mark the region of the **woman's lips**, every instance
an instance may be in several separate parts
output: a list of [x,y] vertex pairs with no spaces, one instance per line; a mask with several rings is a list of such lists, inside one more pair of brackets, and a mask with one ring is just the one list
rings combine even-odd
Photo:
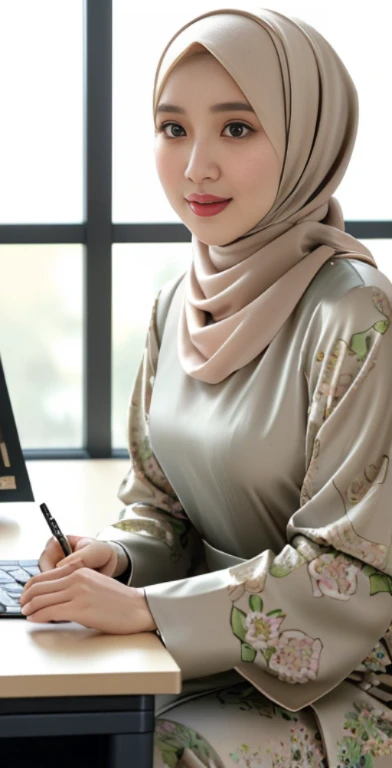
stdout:
[[187,201],[188,205],[195,214],[201,217],[212,216],[217,214],[224,210],[228,205],[230,203],[231,199],[223,201],[212,203],[198,203],[195,201]]

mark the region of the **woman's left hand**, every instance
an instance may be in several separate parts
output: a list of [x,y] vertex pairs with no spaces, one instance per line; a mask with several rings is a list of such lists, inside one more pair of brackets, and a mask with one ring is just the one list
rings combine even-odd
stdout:
[[20,600],[22,612],[31,622],[70,621],[108,633],[119,634],[130,634],[148,631],[154,631],[157,627],[148,606],[143,590],[122,584],[111,578],[96,571],[77,564],[72,564],[43,572],[31,578],[26,584]]

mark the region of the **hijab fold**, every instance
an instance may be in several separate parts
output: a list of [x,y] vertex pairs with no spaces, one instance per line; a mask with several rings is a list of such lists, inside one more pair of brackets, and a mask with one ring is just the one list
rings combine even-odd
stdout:
[[[269,212],[248,232],[233,242],[223,246],[207,245],[192,235],[192,262],[185,276],[185,292],[178,325],[178,355],[186,374],[207,383],[216,384],[253,360],[265,350],[288,318],[315,275],[329,259],[358,259],[376,267],[372,254],[362,243],[344,231],[344,218],[339,202],[333,195],[344,175],[352,155],[358,127],[358,96],[353,82],[343,63],[329,43],[314,29],[302,21],[265,9],[250,11],[223,9],[206,13],[187,23],[170,39],[159,60],[155,77],[153,105],[154,114],[167,76],[193,43],[200,43],[219,61],[235,81],[253,108],[281,162],[281,176],[277,196]],[[213,322],[207,326],[207,316],[212,316]]]

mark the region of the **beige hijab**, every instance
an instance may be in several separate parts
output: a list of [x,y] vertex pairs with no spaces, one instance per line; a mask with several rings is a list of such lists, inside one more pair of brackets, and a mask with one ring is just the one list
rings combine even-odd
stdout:
[[[341,207],[332,194],[342,180],[352,154],[358,126],[358,101],[356,89],[346,68],[329,43],[314,29],[303,22],[266,9],[247,11],[226,9],[208,12],[187,23],[170,40],[159,60],[154,85],[154,114],[165,80],[175,65],[193,43],[199,42],[219,61],[235,81],[255,111],[281,161],[282,170],[278,194],[270,211],[254,228],[226,246],[209,246],[192,236],[193,259],[185,278],[185,294],[178,327],[178,355],[185,373],[210,384],[219,383],[263,352],[288,318],[316,273],[331,257],[359,259],[377,267],[369,249],[345,232]],[[207,313],[211,313],[214,323],[207,325]]]

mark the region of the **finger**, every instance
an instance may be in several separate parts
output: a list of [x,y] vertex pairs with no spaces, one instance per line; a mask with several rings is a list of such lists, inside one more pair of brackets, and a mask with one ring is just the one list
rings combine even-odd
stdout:
[[37,612],[37,611],[45,609],[54,605],[59,605],[68,602],[72,599],[72,594],[70,589],[66,589],[59,592],[49,593],[34,596],[27,602],[23,605],[21,611],[23,615],[31,615]]
[[62,568],[56,568],[36,575],[26,582],[24,588],[22,595],[21,600],[25,598],[29,590],[36,587],[36,585],[47,584],[53,582],[57,582],[71,574],[76,570],[84,566],[83,560],[75,561],[71,565],[67,565]]
[[[57,563],[64,558],[64,553],[58,541],[55,537],[51,537],[46,543],[43,551],[39,559],[38,565],[42,572],[45,572],[55,567]],[[82,537],[74,535],[67,534],[67,538],[74,552],[78,543]]]
[[73,547],[77,545],[79,541],[87,539],[89,537],[83,537],[75,535],[67,534],[67,538],[69,542]]
[[68,601],[60,604],[51,605],[36,611],[25,618],[32,623],[45,623],[53,621],[77,621],[77,619],[72,617],[72,601]]
[[63,553],[59,543],[54,537],[47,542],[38,562],[39,567],[43,573],[44,572],[54,568],[59,559],[62,559]]
[[69,555],[63,558],[56,563],[56,568],[60,568],[69,565],[79,565],[79,564],[84,562],[81,556],[77,553],[73,553],[72,555]]
[[82,537],[84,538],[79,538],[75,545],[74,550],[76,552],[86,547],[94,541],[95,540],[91,537]]

